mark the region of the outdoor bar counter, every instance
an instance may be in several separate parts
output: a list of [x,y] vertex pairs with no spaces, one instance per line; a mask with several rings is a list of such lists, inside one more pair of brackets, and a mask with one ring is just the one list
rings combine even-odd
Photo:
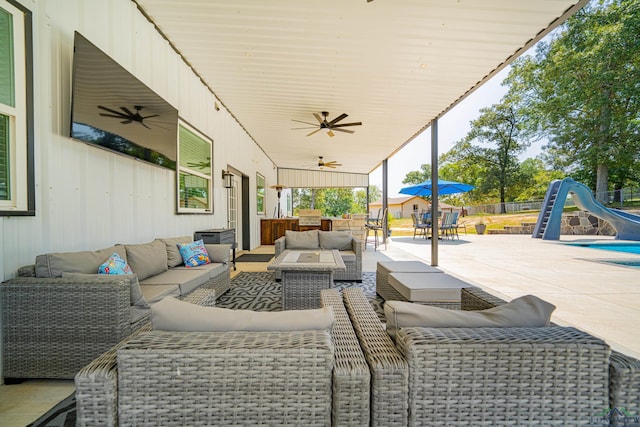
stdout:
[[299,218],[295,217],[285,218],[261,219],[261,245],[274,245],[275,240],[285,235],[285,230],[300,231],[306,231],[316,229],[324,231],[332,231],[332,219],[328,218],[321,218],[321,225],[299,225]]

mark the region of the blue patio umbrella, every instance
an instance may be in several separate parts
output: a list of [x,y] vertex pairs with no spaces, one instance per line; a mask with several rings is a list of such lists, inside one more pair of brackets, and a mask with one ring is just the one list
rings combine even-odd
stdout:
[[[473,186],[468,184],[443,180],[438,180],[437,185],[439,195],[446,195],[466,192],[476,188]],[[432,180],[428,180],[421,183],[402,188],[399,193],[417,196],[431,196],[432,192]]]

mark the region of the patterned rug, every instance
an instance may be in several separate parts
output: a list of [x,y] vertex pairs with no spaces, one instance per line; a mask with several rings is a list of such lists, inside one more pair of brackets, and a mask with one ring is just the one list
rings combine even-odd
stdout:
[[[231,289],[216,300],[216,307],[262,311],[282,311],[281,296],[281,283],[275,281],[273,272],[241,272],[231,280]],[[384,322],[384,315],[382,305],[383,300],[375,293],[375,272],[364,272],[362,282],[350,281],[335,281],[334,289],[341,290],[351,287],[358,287],[362,289],[374,309]]]
[[[231,280],[231,288],[216,301],[216,307],[262,311],[282,311],[281,296],[281,287],[280,282],[275,282],[273,272],[241,272]],[[55,406],[28,427],[61,427],[74,426],[76,417],[75,402],[75,392]],[[353,281],[335,281],[334,288],[340,290],[350,287],[358,287],[362,289],[379,317],[384,322],[384,312],[382,306],[383,300],[375,293],[375,272],[364,272],[362,283]]]

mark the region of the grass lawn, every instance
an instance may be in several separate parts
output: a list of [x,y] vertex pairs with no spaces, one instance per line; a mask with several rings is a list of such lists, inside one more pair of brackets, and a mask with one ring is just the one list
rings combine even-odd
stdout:
[[[467,216],[459,219],[459,224],[466,227],[467,234],[476,234],[474,226],[482,221],[487,225],[487,229],[501,229],[507,226],[518,226],[524,223],[536,223],[539,211],[531,211],[533,212],[521,213],[503,214],[493,215],[487,214]],[[389,227],[392,231],[392,235],[401,236],[413,236],[413,223],[411,218],[403,218],[399,219],[393,219],[390,223]],[[460,228],[458,231],[464,234],[464,228]]]

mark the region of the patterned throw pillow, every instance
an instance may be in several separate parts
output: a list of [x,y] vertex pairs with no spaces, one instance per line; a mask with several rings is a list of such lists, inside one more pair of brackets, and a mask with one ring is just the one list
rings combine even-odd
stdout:
[[181,244],[177,245],[181,255],[184,263],[187,268],[211,263],[209,255],[204,245],[203,240],[199,240],[191,243]]
[[131,268],[127,263],[127,262],[120,257],[117,253],[113,253],[104,263],[99,266],[98,270],[98,274],[117,274],[121,275],[123,274],[130,275],[134,273]]

